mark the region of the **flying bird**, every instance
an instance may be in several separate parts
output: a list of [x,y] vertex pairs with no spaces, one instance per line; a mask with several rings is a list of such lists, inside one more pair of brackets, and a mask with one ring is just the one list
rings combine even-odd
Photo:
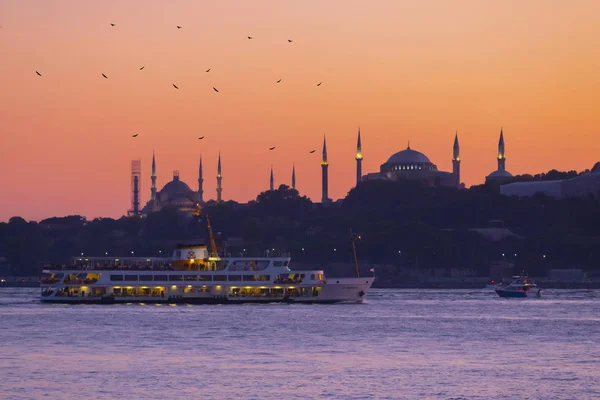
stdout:
[[283,79],[279,79],[276,83],[280,83],[282,80]]
[[270,147],[269,150],[273,150],[277,147]]
[[42,76],[41,73],[40,73],[37,71],[35,71],[38,76]]
[[109,24],[114,27],[116,25],[113,23]]
[[246,37],[250,40],[251,39],[253,39],[253,37],[251,36]]
[[320,82],[316,85],[317,87],[321,86],[322,82]]
[[218,93],[220,91],[214,87],[213,86],[213,90]]
[[143,66],[139,69],[142,70],[146,67],[144,66]]
[[312,153],[310,154],[315,153],[316,150],[312,150],[308,153]]
[[181,26],[177,26],[177,29],[181,29],[182,27]]
[[289,40],[288,38],[288,42],[291,43],[294,41],[290,39]]
[[108,78],[104,73],[100,74],[105,78],[108,79]]
[[138,136],[140,134],[133,134],[132,137],[134,138]]
[[197,138],[200,140],[204,139],[205,136],[203,136],[201,137]]
[[177,86],[174,84],[172,84],[175,89],[179,89],[178,86]]
[[210,72],[211,68],[210,68],[204,72],[206,72],[206,73]]

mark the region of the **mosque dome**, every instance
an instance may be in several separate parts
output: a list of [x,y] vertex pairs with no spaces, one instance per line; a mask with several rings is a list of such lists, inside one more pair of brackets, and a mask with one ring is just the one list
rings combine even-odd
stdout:
[[492,179],[505,178],[509,178],[514,176],[509,172],[505,170],[496,170],[487,176],[487,178]]
[[172,181],[168,182],[163,188],[160,193],[168,195],[168,199],[187,198],[190,193],[193,193],[193,190],[185,183],[179,179],[179,175],[175,174]]
[[426,155],[418,151],[411,149],[409,145],[406,149],[393,154],[381,167],[381,172],[403,171],[403,173],[407,173],[431,171],[437,171],[437,166],[431,162]]
[[411,149],[409,145],[406,149],[398,152],[392,155],[387,161],[387,163],[394,164],[406,164],[431,163],[428,157],[424,154],[418,151]]

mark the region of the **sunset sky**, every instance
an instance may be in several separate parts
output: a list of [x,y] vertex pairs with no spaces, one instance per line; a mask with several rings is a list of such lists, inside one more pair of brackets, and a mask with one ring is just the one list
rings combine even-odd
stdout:
[[327,137],[331,198],[344,197],[354,184],[356,132],[360,124],[364,156],[363,173],[376,172],[390,155],[405,148],[409,139],[413,149],[424,152],[441,170],[450,171],[454,133],[458,131],[461,147],[462,179],[467,186],[482,183],[486,175],[496,169],[496,151],[500,127],[504,128],[508,170],[514,174],[590,168],[600,159],[600,1],[437,1],[365,0],[243,1],[2,0],[0,8],[0,222],[17,215],[30,219],[76,214],[92,217],[120,217],[129,208],[131,159],[142,159],[142,201],[149,200],[151,156],[156,151],[159,189],[179,170],[181,179],[197,190],[198,156],[204,159],[205,199],[215,198],[217,154],[221,150],[223,167],[223,198],[246,202],[268,188],[270,165],[274,168],[276,185],[290,182],[292,166],[295,162],[299,192],[320,201],[320,153],[324,133]]

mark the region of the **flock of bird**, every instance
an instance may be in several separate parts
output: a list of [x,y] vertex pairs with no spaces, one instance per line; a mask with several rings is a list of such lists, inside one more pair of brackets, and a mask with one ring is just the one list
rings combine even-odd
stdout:
[[[101,76],[106,79],[108,79],[107,75],[101,72]],[[40,77],[43,75],[37,70],[34,72]],[[176,84],[172,84],[173,87],[178,90],[180,88]],[[293,39],[287,39],[287,43],[293,43]],[[217,93],[219,93],[219,90],[213,86],[213,90]],[[140,135],[137,133],[132,135],[133,139]],[[275,82],[278,84],[281,83],[282,79],[281,78]],[[270,152],[271,151],[275,150],[275,146],[269,148]],[[111,23],[110,26],[115,28],[116,24],[115,23]],[[176,25],[176,29],[182,29],[182,26]],[[248,41],[254,38],[251,36],[247,36]],[[320,82],[315,86],[319,87],[323,84]],[[207,73],[211,71],[211,67],[205,71]],[[202,136],[197,139],[202,140],[206,136]],[[309,152],[310,154],[315,153],[314,149]],[[138,69],[142,70],[146,67],[143,66]]]

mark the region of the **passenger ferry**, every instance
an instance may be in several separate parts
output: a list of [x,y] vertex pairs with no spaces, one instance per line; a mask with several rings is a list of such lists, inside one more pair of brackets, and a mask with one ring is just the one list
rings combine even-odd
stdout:
[[220,257],[213,252],[209,253],[206,245],[181,245],[175,249],[171,258],[107,257],[74,257],[70,266],[44,269],[41,281],[41,302],[72,303],[179,303],[200,304],[285,302],[294,303],[327,303],[344,302],[363,303],[375,277],[339,278],[327,279],[322,270],[304,271],[294,271],[289,268],[290,260],[289,256],[263,257]]

